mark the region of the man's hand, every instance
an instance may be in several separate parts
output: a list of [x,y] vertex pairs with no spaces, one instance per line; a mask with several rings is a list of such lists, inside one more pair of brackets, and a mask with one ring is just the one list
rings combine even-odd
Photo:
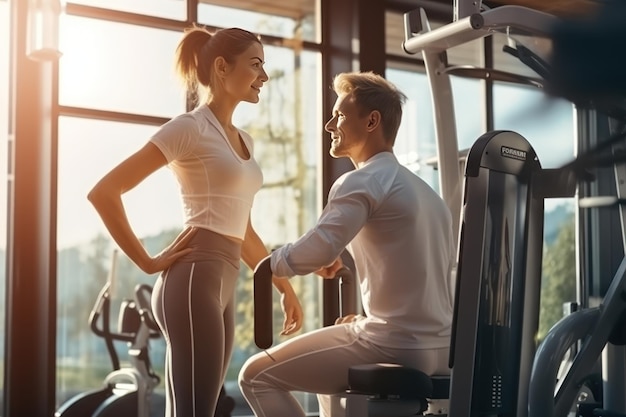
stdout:
[[326,279],[334,279],[338,271],[343,267],[343,263],[341,258],[337,258],[334,262],[327,266],[321,268],[314,272],[318,275]]
[[350,314],[343,317],[340,317],[335,320],[335,324],[342,324],[354,322],[361,320],[366,317],[356,314]]

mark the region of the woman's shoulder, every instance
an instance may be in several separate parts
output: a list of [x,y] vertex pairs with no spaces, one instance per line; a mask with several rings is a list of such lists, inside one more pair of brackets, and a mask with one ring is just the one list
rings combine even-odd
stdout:
[[180,114],[172,118],[166,123],[162,126],[165,127],[167,126],[172,127],[176,127],[184,130],[193,129],[197,130],[198,122],[197,116],[193,112],[188,112]]
[[187,140],[191,140],[198,136],[199,128],[196,120],[188,114],[182,114],[172,119],[161,127],[156,136],[160,136],[169,139],[179,140],[184,138]]
[[161,150],[170,149],[172,153],[179,155],[186,149],[188,149],[196,143],[199,130],[198,123],[191,113],[184,113],[174,117],[160,127],[153,135],[150,140],[158,146]]

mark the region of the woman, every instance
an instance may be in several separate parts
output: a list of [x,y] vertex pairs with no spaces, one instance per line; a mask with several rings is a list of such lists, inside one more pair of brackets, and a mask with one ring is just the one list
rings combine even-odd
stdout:
[[[176,67],[189,92],[199,98],[200,106],[171,120],[160,128],[141,149],[106,174],[87,195],[116,243],[136,265],[148,274],[161,272],[154,286],[152,307],[167,344],[165,371],[167,417],[212,417],[231,356],[234,336],[234,296],[241,258],[251,269],[269,253],[250,223],[250,212],[254,196],[262,185],[262,173],[253,156],[253,138],[232,124],[232,113],[241,101],[258,103],[261,86],[269,79],[264,69],[264,50],[259,38],[248,31],[236,28],[225,29],[212,33],[203,28],[194,27],[186,31],[176,50]],[[171,169],[179,183],[184,210],[185,228],[175,240],[158,255],[151,256],[134,233],[126,215],[121,196],[165,164]],[[288,281],[275,279],[274,283],[281,296],[285,318],[282,334],[292,334],[302,327],[302,310],[298,300]]]

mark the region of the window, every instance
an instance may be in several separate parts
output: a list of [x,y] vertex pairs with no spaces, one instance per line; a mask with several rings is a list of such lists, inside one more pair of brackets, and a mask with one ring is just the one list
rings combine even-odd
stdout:
[[181,34],[177,32],[74,16],[63,15],[61,24],[60,47],[63,54],[59,62],[60,69],[59,84],[59,101],[61,105],[140,114],[163,117],[171,117],[185,110],[185,97],[181,85],[175,77],[174,64],[174,53]]
[[[565,100],[549,98],[543,91],[534,88],[505,84],[495,84],[494,89],[494,120],[495,128],[515,131],[527,139],[537,154],[542,168],[558,168],[573,159],[575,154],[574,110],[572,104]],[[543,338],[552,325],[563,316],[563,303],[575,301],[576,276],[575,215],[577,204],[574,198],[547,198],[545,202],[544,235],[544,251],[542,273],[539,340]]]
[[[61,106],[84,108],[85,118],[61,116],[59,120],[58,175],[58,221],[57,225],[58,269],[57,399],[59,405],[77,393],[100,387],[111,366],[104,342],[90,331],[87,320],[100,289],[112,272],[117,277],[111,314],[112,324],[117,324],[117,313],[123,299],[132,297],[132,288],[139,283],[153,284],[156,277],[144,274],[124,256],[119,257],[113,272],[112,258],[115,246],[86,197],[88,191],[102,175],[145,143],[158,126],[123,121],[106,121],[88,117],[91,110],[101,110],[167,119],[183,112],[185,104],[183,90],[174,77],[174,50],[182,34],[177,31],[151,28],[76,16],[65,16],[63,21],[59,95]],[[240,103],[234,115],[234,123],[251,134],[255,142],[255,155],[264,173],[264,186],[255,199],[252,220],[258,233],[270,248],[295,239],[311,227],[318,216],[318,166],[321,114],[320,53],[305,49],[265,44],[266,70],[271,80],[263,87],[259,104]],[[165,167],[123,196],[131,225],[154,254],[171,241],[183,224],[177,184],[169,171]],[[258,351],[253,342],[252,313],[252,272],[246,267],[241,269],[237,292],[238,308],[236,322],[235,348],[225,386],[227,395],[236,399],[235,415],[252,415],[239,391],[236,380],[240,367],[249,356]],[[302,22],[269,15],[249,20],[250,12],[224,8],[237,25],[248,22],[247,29],[257,33],[292,37]],[[305,332],[319,327],[320,280],[303,277],[292,280],[305,309]],[[163,378],[164,344],[163,339],[153,339],[150,344],[152,366]],[[317,412],[317,401],[315,395],[303,394],[299,397],[306,411]],[[126,343],[115,343],[123,364],[128,362]],[[162,407],[164,386],[162,382],[157,388],[154,407]],[[282,321],[282,314],[277,306],[275,323],[277,331]],[[201,3],[199,12],[204,16],[213,6]],[[213,10],[202,23],[209,24],[216,15]],[[287,31],[271,31],[268,27],[290,27]],[[219,26],[230,26],[220,17]]]
[[[112,291],[113,305],[111,312],[112,331],[117,331],[117,315],[122,299],[133,297],[132,288],[139,283],[153,283],[155,278],[144,274],[125,257],[121,257],[113,269],[112,261],[114,246],[96,213],[86,198],[88,191],[102,175],[141,146],[156,129],[152,126],[63,117],[59,121],[58,225],[57,352],[57,397],[60,403],[79,392],[100,387],[105,375],[112,370],[104,341],[89,331],[88,318],[100,290],[111,275],[115,276],[115,285]],[[145,239],[145,244],[156,254],[162,244],[180,228],[181,209],[174,180],[164,168],[124,196],[129,218],[138,235]],[[163,341],[159,339],[151,342],[151,358],[156,371],[163,376],[164,350]],[[121,359],[125,360],[126,343],[120,342],[115,345]]]
[[252,8],[249,1],[213,1],[200,3],[198,7],[198,17],[199,23],[217,27],[241,27],[260,34],[312,42],[316,40],[317,36],[315,1],[311,0],[295,2],[282,2],[278,5],[272,6],[270,1]]
[[494,129],[506,129],[515,131],[525,137],[535,149],[543,168],[556,168],[571,160],[574,156],[575,137],[573,116],[574,112],[572,104],[562,99],[550,98],[541,90],[535,88],[499,83],[494,86]]
[[[400,161],[419,175],[433,187],[438,189],[438,179],[434,159],[437,155],[437,148],[430,87],[426,74],[416,67],[415,71],[410,71],[387,68],[387,78],[409,97],[403,109],[403,120],[399,130],[394,149]],[[458,145],[460,150],[468,148],[483,133],[483,107],[475,105],[477,98],[482,97],[480,81],[454,77],[451,80],[455,109],[454,119],[450,118],[449,123],[456,123]]]
[[431,165],[426,164],[426,159],[436,155],[436,148],[433,115],[428,80],[425,74],[417,69],[413,71],[386,69],[386,77],[400,90],[408,97],[403,109],[403,118],[396,139],[394,150],[400,162],[422,177],[433,187],[436,183],[436,173]]
[[[403,43],[405,39],[404,17],[404,13],[391,12],[387,11],[385,15],[386,41],[386,50],[387,54],[393,55],[401,57],[413,56],[418,59],[422,59],[422,54],[410,55],[403,49]],[[481,46],[481,40],[474,40],[458,46],[447,49],[448,60],[451,66],[460,65],[469,65],[480,66],[482,57]],[[429,21],[432,30],[442,26],[444,23],[433,21]]]

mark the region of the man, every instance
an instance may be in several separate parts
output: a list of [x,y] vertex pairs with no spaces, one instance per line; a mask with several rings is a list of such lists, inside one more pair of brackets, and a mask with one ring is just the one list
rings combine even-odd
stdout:
[[401,120],[405,95],[382,77],[370,72],[341,73],[334,78],[333,87],[338,96],[330,119],[325,126],[332,139],[330,155],[350,158],[356,169],[341,176],[332,186],[327,204],[316,226],[297,240],[278,249],[270,256],[273,275],[289,277],[313,272],[330,279],[341,266],[340,254],[346,247],[354,258],[365,316],[349,316],[337,319],[336,324],[294,338],[250,358],[240,371],[239,382],[242,392],[257,417],[291,417],[306,416],[291,391],[317,393],[320,400],[320,416],[330,416],[329,395],[343,393],[348,387],[348,368],[358,364],[391,362],[414,367],[428,374],[450,373],[447,365],[453,308],[452,270],[456,253],[450,212],[441,198],[422,180],[399,163],[393,153],[393,146]]

